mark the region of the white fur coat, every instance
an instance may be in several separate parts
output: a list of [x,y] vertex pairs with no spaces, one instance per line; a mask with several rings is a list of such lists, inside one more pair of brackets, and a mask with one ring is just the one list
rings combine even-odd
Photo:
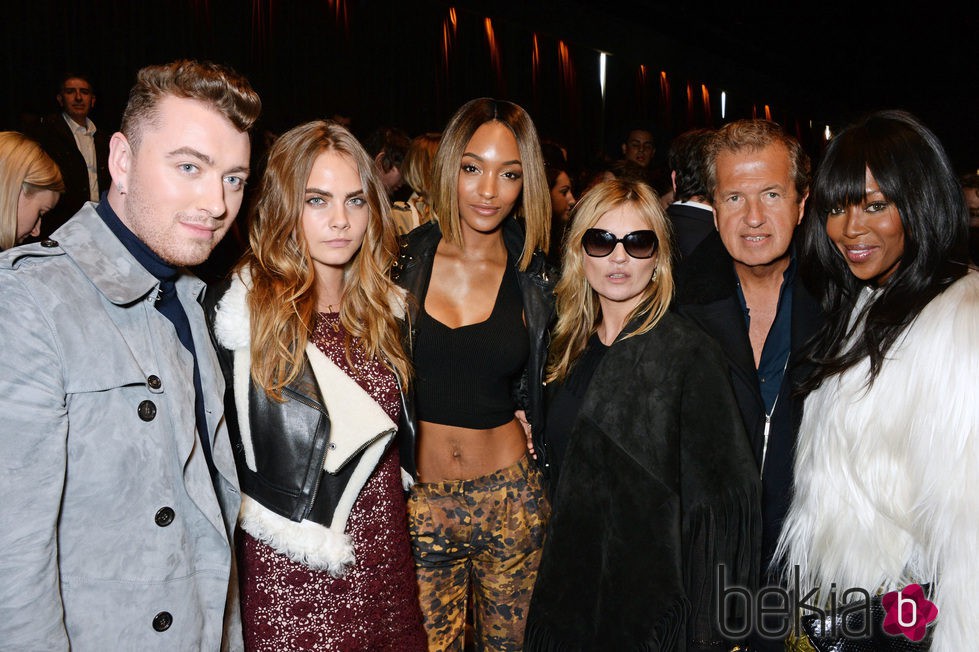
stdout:
[[[397,426],[371,396],[326,356],[311,342],[307,342],[305,350],[330,419],[330,441],[324,464],[325,472],[335,473],[363,449],[363,454],[336,507],[332,522],[327,526],[307,520],[296,522],[272,512],[244,493],[238,521],[242,530],[293,560],[315,569],[325,570],[338,577],[355,561],[353,544],[345,530],[348,517],[356,499],[397,431]],[[247,273],[234,278],[230,287],[217,306],[214,325],[215,335],[220,344],[234,353],[234,395],[246,465],[253,471],[257,469],[249,422],[250,350],[249,311],[246,298],[250,279]],[[392,310],[399,303],[392,299]]]
[[[971,272],[933,299],[892,347],[871,389],[866,389],[869,361],[827,380],[806,399],[795,463],[795,492],[778,547],[790,569],[797,564],[805,587],[829,587],[834,581],[839,591],[860,586],[873,594],[877,589],[892,590],[910,583],[932,583],[939,613],[932,648],[937,652],[961,652],[975,648],[974,602],[979,590],[979,274]],[[869,300],[871,290],[864,290],[854,314]]]

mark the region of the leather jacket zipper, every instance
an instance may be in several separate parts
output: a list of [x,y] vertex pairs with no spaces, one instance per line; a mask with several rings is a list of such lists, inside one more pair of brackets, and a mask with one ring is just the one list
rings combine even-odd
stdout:
[[[310,500],[310,509],[315,502],[324,469],[326,457],[331,449],[328,441],[318,467],[321,472],[317,474]],[[385,436],[397,433],[397,428],[393,427],[383,431],[365,442],[349,456],[348,462],[372,445],[381,438]],[[347,462],[337,470],[343,469]]]

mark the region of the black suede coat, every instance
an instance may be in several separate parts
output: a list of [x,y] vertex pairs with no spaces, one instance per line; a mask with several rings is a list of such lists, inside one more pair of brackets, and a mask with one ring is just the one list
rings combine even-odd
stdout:
[[760,539],[759,482],[752,454],[729,382],[726,368],[717,345],[683,317],[670,312],[651,332],[614,342],[595,372],[573,429],[555,496],[554,508],[528,618],[525,650],[692,650],[722,642],[715,624],[715,568],[725,565],[729,584],[750,585],[757,572]]

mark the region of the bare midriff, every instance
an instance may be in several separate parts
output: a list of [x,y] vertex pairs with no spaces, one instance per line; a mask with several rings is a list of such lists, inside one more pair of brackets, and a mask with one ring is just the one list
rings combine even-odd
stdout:
[[515,418],[508,423],[489,429],[474,429],[422,421],[418,421],[419,437],[417,470],[420,482],[437,482],[449,480],[467,480],[477,478],[511,466],[527,453],[527,439],[520,423]]

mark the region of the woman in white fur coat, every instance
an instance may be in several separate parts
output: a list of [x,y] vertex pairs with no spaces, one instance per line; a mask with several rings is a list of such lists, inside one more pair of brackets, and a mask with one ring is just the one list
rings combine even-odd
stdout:
[[401,344],[403,294],[386,275],[397,250],[387,197],[374,172],[371,159],[349,131],[328,122],[310,122],[284,133],[273,146],[249,225],[250,248],[229,281],[209,296],[209,313],[227,384],[226,407],[243,496],[239,520],[238,557],[244,637],[246,650],[364,650],[419,651],[427,649],[408,535],[403,480],[410,482],[413,465],[413,420],[404,394],[411,368]]
[[[883,596],[883,612],[874,610],[863,633],[872,633],[875,650],[916,643],[919,649],[953,652],[975,649],[974,599],[979,588],[979,405],[979,274],[966,266],[968,212],[954,172],[937,137],[913,117],[897,110],[873,113],[831,140],[814,179],[805,228],[805,255],[829,318],[811,353],[817,368],[809,380],[795,463],[795,490],[778,549],[789,587],[798,572],[802,597],[816,586],[822,590],[815,602],[842,602],[845,590],[859,588],[871,596]],[[835,639],[844,632],[831,629],[809,639]],[[914,583],[923,587],[923,598],[916,598]]]

